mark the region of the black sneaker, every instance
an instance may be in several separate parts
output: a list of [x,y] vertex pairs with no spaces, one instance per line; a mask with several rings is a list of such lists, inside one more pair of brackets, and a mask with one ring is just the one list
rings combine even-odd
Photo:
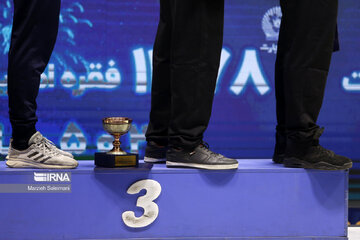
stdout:
[[277,131],[276,134],[276,142],[274,150],[273,158],[272,159],[274,163],[278,164],[282,164],[284,160],[286,148],[286,136],[285,132]]
[[166,161],[166,153],[168,149],[167,146],[161,146],[152,141],[149,141],[147,144],[145,151],[145,156],[144,161],[148,163],[165,163]]
[[307,149],[307,151],[302,154],[296,155],[286,155],[284,159],[284,167],[297,168],[315,169],[326,170],[344,170],[348,169],[352,167],[352,162],[349,158],[335,154],[334,152],[324,148],[320,145],[316,146],[313,146]]
[[209,146],[205,143],[198,145],[193,151],[187,151],[183,149],[170,148],[167,153],[167,159],[166,163],[167,167],[187,167],[205,169],[213,170],[238,169],[238,161],[234,159],[227,158],[220,154],[215,153],[209,150]]
[[334,152],[324,148],[320,145],[318,139],[322,133],[324,129],[319,129],[315,134],[314,139],[311,141],[301,142],[292,140],[288,138],[287,141],[286,152],[284,160],[284,167],[297,168],[316,169],[325,170],[344,170],[348,169],[352,167],[352,162],[349,158],[335,154]]

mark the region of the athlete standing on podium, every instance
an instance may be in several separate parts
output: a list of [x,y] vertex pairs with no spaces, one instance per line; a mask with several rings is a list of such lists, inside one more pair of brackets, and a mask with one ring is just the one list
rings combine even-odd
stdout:
[[224,7],[224,0],[160,0],[160,19],[154,47],[151,109],[149,126],[146,134],[147,144],[145,155],[145,162],[160,162],[166,160],[167,166],[188,167],[211,169],[233,169],[238,167],[237,161],[212,152],[203,140],[203,135],[208,125],[210,118],[222,47],[223,37]]
[[323,131],[316,123],[322,104],[326,82],[337,32],[337,22],[338,0],[280,0],[283,15],[281,25],[278,46],[275,75],[276,100],[277,104],[277,127],[275,152],[273,159],[275,163],[283,163],[287,167],[298,167],[331,170],[350,169],[352,165],[351,159],[337,155],[319,145],[319,139]]
[[19,168],[75,168],[78,164],[71,154],[60,150],[38,132],[35,127],[37,120],[36,111],[37,107],[36,100],[38,94],[40,83],[40,76],[46,68],[56,41],[58,30],[60,7],[61,0],[14,0],[14,12],[11,42],[8,59],[8,82],[9,112],[10,120],[12,127],[12,138],[9,149],[9,153],[6,164],[10,167]]

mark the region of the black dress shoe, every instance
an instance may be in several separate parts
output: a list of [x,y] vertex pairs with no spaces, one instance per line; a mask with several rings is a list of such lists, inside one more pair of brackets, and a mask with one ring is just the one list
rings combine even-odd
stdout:
[[182,149],[170,148],[167,153],[167,159],[166,163],[167,167],[187,167],[205,169],[215,170],[234,169],[238,169],[238,161],[234,159],[227,158],[220,154],[218,154],[210,150],[207,144],[204,143],[197,146],[193,151],[189,151]]
[[166,153],[168,149],[168,147],[166,146],[161,146],[156,143],[152,141],[150,141],[149,143],[148,141],[145,151],[145,156],[144,161],[148,163],[165,163],[166,161]]

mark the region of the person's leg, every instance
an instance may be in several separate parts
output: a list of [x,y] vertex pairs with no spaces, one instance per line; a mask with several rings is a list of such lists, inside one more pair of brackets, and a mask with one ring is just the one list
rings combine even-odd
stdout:
[[173,9],[172,16],[172,41],[171,64],[171,118],[169,132],[170,145],[176,147],[192,150],[202,143],[203,134],[207,128],[210,118],[221,53],[223,38],[224,6],[224,0],[211,1],[205,0],[170,0]]
[[[280,4],[282,9],[283,14],[280,31],[278,45],[278,49],[275,67],[275,81],[276,103],[277,122],[275,139],[276,137],[276,142],[273,157],[273,161],[276,163],[282,163],[285,155],[286,145],[286,115],[285,111],[286,107],[284,84],[285,79],[284,78],[284,60],[285,54],[289,51],[290,47],[289,43],[291,43],[295,40],[293,38],[297,36],[296,33],[298,27],[297,23],[294,19],[298,17],[292,12],[296,10],[296,5],[295,5],[288,1],[280,0]],[[335,35],[333,50],[334,52],[339,50],[339,44],[337,26],[336,27],[336,37]]]
[[171,61],[171,113],[169,131],[169,142],[170,148],[167,154],[167,161],[166,163],[168,167],[190,167],[210,169],[233,169],[238,167],[238,162],[233,159],[229,159],[219,154],[216,154],[210,150],[207,144],[203,143],[203,135],[208,125],[210,119],[214,94],[218,71],[222,46],[224,14],[224,0],[209,1],[207,0],[171,0],[172,16]]
[[280,29],[275,67],[275,84],[276,106],[276,110],[277,122],[275,139],[276,141],[273,157],[273,161],[276,163],[282,163],[284,158],[286,143],[285,108],[285,96],[283,71],[284,67],[284,56],[287,50],[287,43],[290,39],[293,34],[294,28],[291,24],[292,22],[288,20],[290,16],[287,14],[285,1],[280,1],[281,6],[283,14]]
[[47,65],[50,57],[57,37],[60,7],[60,0],[14,0],[14,16],[11,40],[11,44],[8,57],[8,83],[9,111],[10,121],[12,125],[12,138],[13,136],[12,146],[19,150],[23,150],[27,148],[29,139],[36,131],[35,125],[37,121],[36,111],[37,107],[36,100],[38,94],[40,82],[40,76]]
[[349,159],[336,155],[332,152],[322,148],[319,144],[319,139],[322,131],[316,123],[322,105],[327,77],[334,48],[337,20],[338,0],[324,0],[320,1],[304,0],[300,1],[294,0],[282,0],[284,24],[288,31],[284,32],[286,41],[284,42],[280,53],[283,54],[282,59],[282,72],[284,101],[283,110],[285,117],[285,123],[287,139],[286,144],[286,150],[284,162],[285,166],[306,167],[311,168],[334,169],[348,168],[351,162]]
[[170,1],[168,0],[160,0],[160,18],[156,37],[153,50],[153,71],[151,97],[151,108],[149,124],[146,135],[147,141],[153,141],[161,145],[168,145],[168,130],[170,118],[171,95],[170,86],[170,74],[171,34],[172,28]]
[[170,0],[160,0],[160,17],[155,41],[153,51],[153,71],[151,97],[151,106],[150,119],[146,135],[147,145],[145,151],[145,162],[164,162],[166,159],[166,154],[168,142],[168,130],[169,126],[171,105],[170,74],[171,35],[172,27]]
[[303,138],[312,137],[319,128],[316,123],[321,107],[334,44],[337,19],[338,0],[324,0],[320,1],[304,0],[300,1],[292,0],[282,0],[284,8],[284,19],[292,30],[287,33],[292,37],[287,37],[283,60],[283,73],[282,77],[284,80],[285,111],[286,127],[292,138]]
[[36,98],[38,94],[40,83],[40,76],[45,69],[50,58],[57,37],[60,8],[60,0],[14,0],[14,17],[8,66],[8,83],[9,109],[10,121],[12,125],[12,140],[9,149],[9,153],[6,164],[10,167],[17,168],[76,168],[78,164],[71,154],[63,151],[57,148],[48,140],[36,131],[35,125],[37,121],[36,112],[37,105]]

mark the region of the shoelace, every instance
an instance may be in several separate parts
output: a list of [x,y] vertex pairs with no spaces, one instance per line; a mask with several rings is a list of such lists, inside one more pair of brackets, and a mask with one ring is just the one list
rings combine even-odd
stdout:
[[219,154],[214,152],[209,149],[210,147],[208,143],[203,141],[201,145],[199,146],[202,148],[208,153],[211,155],[215,155],[216,156],[221,155]]
[[50,145],[55,146],[55,144],[50,140],[46,138],[43,138],[43,140],[50,144]]
[[48,141],[51,141],[44,138],[42,139],[37,143],[37,147],[40,148],[40,149],[43,153],[51,156],[55,156],[59,155],[59,153],[53,149],[54,145],[49,143]]
[[52,149],[54,151],[58,153],[60,153],[59,149],[58,149],[54,143],[50,140],[44,137],[43,140],[46,141],[48,147]]

